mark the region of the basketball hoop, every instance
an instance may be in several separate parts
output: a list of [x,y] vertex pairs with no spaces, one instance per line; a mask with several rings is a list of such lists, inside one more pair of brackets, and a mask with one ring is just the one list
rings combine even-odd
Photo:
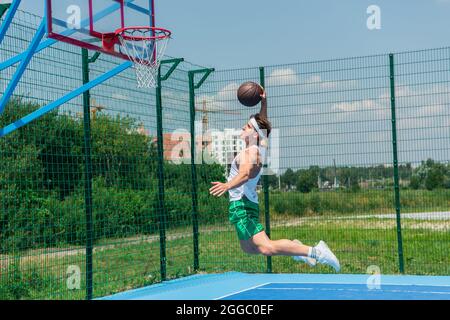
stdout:
[[152,27],[127,27],[116,30],[115,35],[120,45],[120,49],[121,53],[127,55],[134,64],[138,86],[140,88],[154,88],[158,85],[156,79],[162,57],[163,57],[169,40],[171,35],[170,31],[162,28]]

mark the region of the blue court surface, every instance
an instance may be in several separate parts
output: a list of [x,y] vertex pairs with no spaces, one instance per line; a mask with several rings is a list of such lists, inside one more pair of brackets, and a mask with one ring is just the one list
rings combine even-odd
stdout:
[[223,274],[195,275],[125,292],[102,298],[106,300],[450,300],[450,277],[430,276],[387,276],[382,275],[374,281],[367,275],[317,274],[249,274],[234,272]]

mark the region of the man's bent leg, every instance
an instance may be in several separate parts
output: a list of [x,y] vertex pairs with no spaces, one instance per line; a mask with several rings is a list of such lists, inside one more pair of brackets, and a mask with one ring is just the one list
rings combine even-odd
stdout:
[[300,244],[290,240],[285,239],[277,240],[270,240],[265,232],[259,232],[250,239],[257,250],[262,254],[268,256],[276,255],[293,256],[308,256],[311,247]]

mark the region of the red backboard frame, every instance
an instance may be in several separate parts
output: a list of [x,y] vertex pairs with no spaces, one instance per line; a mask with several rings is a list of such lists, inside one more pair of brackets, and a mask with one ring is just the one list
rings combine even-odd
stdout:
[[[85,0],[89,9],[89,35],[100,40],[102,45],[97,45],[83,41],[74,38],[60,33],[54,32],[53,27],[53,21],[52,0],[50,0],[46,0],[47,30],[47,36],[52,39],[87,49],[105,53],[111,55],[124,59],[129,60],[128,56],[119,52],[114,49],[114,44],[116,44],[115,31],[117,30],[111,30],[108,33],[100,32],[95,29],[95,25],[93,7],[93,0]],[[112,0],[120,4],[120,24],[121,28],[125,28],[125,15],[124,0]]]

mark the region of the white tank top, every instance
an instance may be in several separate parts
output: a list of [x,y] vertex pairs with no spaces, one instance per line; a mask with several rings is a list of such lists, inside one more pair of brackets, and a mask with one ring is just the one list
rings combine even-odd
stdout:
[[[246,183],[238,187],[229,190],[230,201],[236,201],[241,199],[245,195],[249,200],[253,202],[258,203],[258,196],[256,191],[256,187],[260,178],[263,169],[261,168],[257,176],[248,180]],[[237,164],[237,160],[241,154],[243,152],[248,149],[245,149],[239,154],[235,157],[232,163],[229,175],[227,181],[231,181],[234,177],[238,175],[239,171]],[[257,147],[259,152],[260,157],[260,161],[264,164],[265,162],[266,148],[262,146],[252,146],[249,148]]]

